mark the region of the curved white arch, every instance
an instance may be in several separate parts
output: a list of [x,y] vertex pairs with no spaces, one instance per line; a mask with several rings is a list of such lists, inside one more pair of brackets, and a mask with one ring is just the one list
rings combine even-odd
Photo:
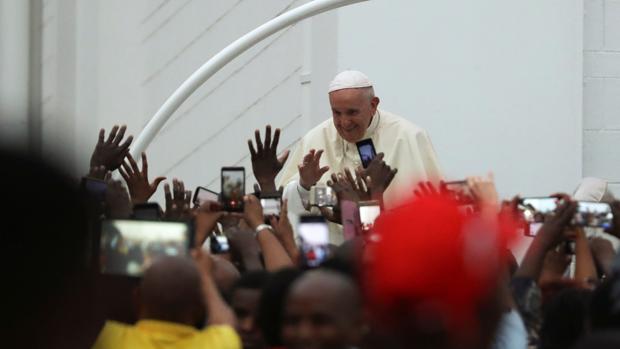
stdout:
[[178,87],[158,110],[139,135],[132,147],[131,151],[133,158],[140,159],[139,154],[146,149],[160,130],[170,117],[184,102],[188,97],[218,71],[228,63],[254,45],[267,37],[284,28],[305,19],[327,11],[367,0],[315,0],[278,16],[246,34],[229,45],[205,63]]

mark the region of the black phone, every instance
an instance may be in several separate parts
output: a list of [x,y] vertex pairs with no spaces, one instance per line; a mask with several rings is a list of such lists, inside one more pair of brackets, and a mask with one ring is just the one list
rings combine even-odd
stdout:
[[194,231],[191,224],[187,222],[173,222],[126,220],[103,220],[101,226],[101,232],[99,252],[99,264],[100,272],[106,274],[123,275],[135,277],[140,277],[156,258],[164,256],[182,256],[190,258],[190,250],[193,246],[194,238]]
[[559,199],[555,197],[530,197],[521,199],[519,203],[519,209],[523,212],[523,217],[527,225],[525,228],[525,235],[529,236],[533,236],[537,235],[538,231],[546,220],[549,217],[555,214]]
[[300,247],[303,264],[312,268],[317,267],[325,261],[329,256],[329,230],[327,222],[323,216],[303,215],[299,219],[298,228]]
[[244,208],[243,201],[245,194],[245,171],[244,167],[223,167],[221,170],[221,201],[225,211],[234,212],[242,212]]
[[368,138],[357,142],[356,143],[362,164],[363,168],[367,168],[370,163],[376,155],[376,151],[372,139]]
[[158,203],[150,202],[146,202],[148,203],[135,204],[133,208],[133,218],[139,220],[160,220],[163,216],[163,211]]
[[204,203],[208,201],[219,202],[219,194],[206,188],[199,186],[198,186],[194,192],[194,196],[192,201],[196,206],[200,206]]
[[260,199],[261,205],[263,209],[263,214],[265,217],[274,216],[279,216],[281,209],[281,197],[277,196],[271,196],[267,197],[261,197]]

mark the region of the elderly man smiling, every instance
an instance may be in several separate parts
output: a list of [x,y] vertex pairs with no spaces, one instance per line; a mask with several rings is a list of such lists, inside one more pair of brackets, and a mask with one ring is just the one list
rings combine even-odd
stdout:
[[326,182],[330,174],[342,172],[346,168],[353,170],[362,164],[355,142],[366,139],[372,139],[377,152],[385,153],[384,162],[399,171],[383,196],[388,207],[396,200],[405,188],[409,189],[419,180],[431,180],[439,178],[440,172],[433,147],[425,131],[403,118],[378,108],[380,100],[374,93],[374,88],[367,76],[358,71],[344,71],[336,76],[329,86],[329,99],[332,111],[332,119],[324,121],[306,134],[299,142],[286,165],[280,183],[285,186],[285,195],[289,200],[290,210],[297,213],[303,211],[302,201],[308,200],[310,188],[318,183]]

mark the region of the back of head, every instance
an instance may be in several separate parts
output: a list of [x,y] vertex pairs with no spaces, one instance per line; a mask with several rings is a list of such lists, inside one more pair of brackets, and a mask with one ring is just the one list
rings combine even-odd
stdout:
[[148,268],[144,274],[140,288],[140,319],[151,319],[190,325],[196,325],[204,318],[205,310],[201,287],[201,278],[195,265],[191,259],[180,257],[162,257],[155,260],[153,264]]
[[[96,336],[98,328],[88,328],[93,322],[91,284],[89,265],[89,234],[84,205],[76,184],[61,171],[36,159],[0,150],[0,162],[3,166],[0,176],[0,196],[6,201],[2,208],[2,250],[0,261],[3,266],[3,297],[7,300],[3,308],[3,317],[8,320],[3,329],[9,337],[3,336],[4,344],[11,343],[13,337],[23,341],[23,335],[37,328],[38,338],[47,347],[78,345],[81,337]],[[63,338],[63,344],[53,342],[59,338]],[[83,343],[89,343],[91,339],[86,338]],[[69,323],[78,325],[69,327]]]
[[593,331],[602,330],[620,330],[620,275],[614,275],[599,286],[593,293],[590,305],[590,326]]
[[572,348],[575,349],[590,349],[594,348],[599,349],[613,349],[620,348],[620,333],[616,331],[604,331],[602,332],[596,332],[589,335],[583,338]]
[[543,321],[540,333],[540,349],[570,348],[585,333],[587,326],[588,310],[592,291],[586,289],[576,288],[567,288],[555,295],[544,307]]

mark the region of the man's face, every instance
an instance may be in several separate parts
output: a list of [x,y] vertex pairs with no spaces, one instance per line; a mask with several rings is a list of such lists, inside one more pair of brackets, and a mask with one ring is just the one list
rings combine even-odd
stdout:
[[232,308],[237,318],[236,329],[242,339],[243,347],[245,349],[267,348],[259,328],[256,323],[256,319],[259,301],[261,294],[260,290],[240,288],[235,290],[232,296],[231,303]]
[[329,94],[330,103],[332,111],[334,125],[341,137],[350,143],[354,143],[362,139],[376,111],[379,101],[377,97],[370,98],[369,89],[365,88],[355,88],[353,89],[345,89],[334,91]]
[[282,339],[287,349],[341,349],[351,347],[357,340],[359,332],[358,323],[349,312],[344,311],[337,303],[343,301],[330,296],[329,292],[325,292],[320,288],[299,290],[290,294],[286,305],[282,327]]

